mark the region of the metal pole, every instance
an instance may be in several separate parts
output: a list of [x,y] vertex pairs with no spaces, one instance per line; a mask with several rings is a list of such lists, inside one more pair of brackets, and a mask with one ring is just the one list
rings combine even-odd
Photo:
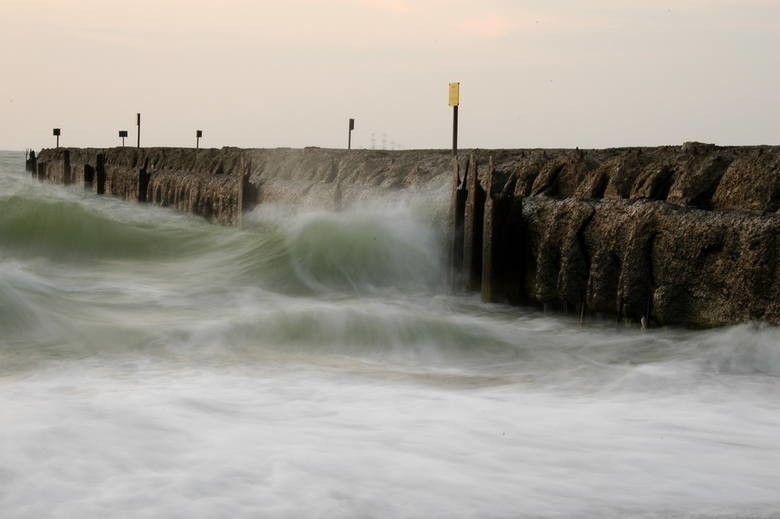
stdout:
[[59,135],[57,135],[56,138],[56,147],[59,148]]
[[141,123],[141,114],[137,112],[137,147],[140,148],[140,143]]
[[355,121],[354,117],[349,119],[348,130],[348,150],[351,150],[351,134],[355,127]]
[[453,155],[456,156],[458,152],[458,105],[453,106],[453,130],[452,151]]

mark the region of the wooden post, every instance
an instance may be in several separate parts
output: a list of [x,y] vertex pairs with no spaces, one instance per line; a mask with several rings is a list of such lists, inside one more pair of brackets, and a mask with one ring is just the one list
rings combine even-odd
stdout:
[[451,257],[451,282],[453,287],[462,287],[463,277],[464,237],[464,231],[465,209],[467,194],[467,188],[468,168],[462,180],[460,176],[460,162],[456,157],[453,161],[453,180],[451,200],[451,214],[453,229]]
[[103,195],[105,192],[106,175],[107,177],[105,166],[105,155],[101,153],[97,155],[96,164],[96,178],[97,182],[96,189],[96,193],[99,195]]
[[70,150],[66,149],[63,152],[63,184],[68,185],[72,183],[71,174],[71,165]]
[[491,155],[486,180],[486,200],[484,208],[483,223],[481,290],[481,299],[486,302],[496,302],[499,288],[495,286],[494,261],[498,255],[497,246],[499,241],[495,235],[501,223],[501,200],[496,198],[493,193],[494,169],[494,163]]
[[148,171],[149,159],[150,158],[146,157],[143,167],[139,170],[138,183],[138,203],[147,203],[147,193],[151,175]]
[[500,192],[496,192],[496,175],[492,159],[491,160],[487,180],[483,233],[481,299],[486,302],[516,301],[521,295],[523,274],[522,241],[521,221],[522,217],[522,199],[515,199],[514,195],[515,179],[513,175]]
[[29,157],[26,162],[26,167],[27,171],[31,173],[34,179],[37,174],[37,160],[35,151],[30,150]]
[[496,273],[503,290],[503,295],[510,304],[519,304],[526,298],[525,293],[526,258],[528,246],[526,236],[525,225],[523,219],[523,197],[515,195],[517,178],[513,175],[504,187],[502,195],[509,207],[506,210],[505,230],[502,234],[501,261],[497,263],[498,267]]
[[248,195],[250,190],[249,181],[252,169],[252,162],[242,158],[242,167],[240,168],[238,184],[237,201],[237,207],[236,224],[241,227],[243,213],[249,204]]
[[463,267],[466,278],[466,290],[479,291],[481,286],[482,268],[482,240],[485,193],[479,181],[477,161],[473,153],[469,160],[466,183],[467,187],[467,195],[464,214],[464,232]]
[[84,171],[83,184],[85,190],[91,190],[94,182],[95,172],[95,168],[88,164],[84,164]]
[[39,182],[43,182],[45,180],[46,172],[46,162],[38,162],[37,165],[37,178]]

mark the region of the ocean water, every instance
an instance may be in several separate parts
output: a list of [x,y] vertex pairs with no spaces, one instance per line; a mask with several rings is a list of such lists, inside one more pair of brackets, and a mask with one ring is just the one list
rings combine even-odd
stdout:
[[261,205],[239,229],[215,226],[191,216],[32,181],[24,171],[23,153],[0,152],[0,518],[167,517],[196,518],[605,517],[780,517],[780,330],[757,323],[710,331],[654,330],[647,333],[602,322],[579,323],[527,309],[481,304],[476,296],[450,293],[445,282],[444,236],[448,189],[381,201],[340,213]]

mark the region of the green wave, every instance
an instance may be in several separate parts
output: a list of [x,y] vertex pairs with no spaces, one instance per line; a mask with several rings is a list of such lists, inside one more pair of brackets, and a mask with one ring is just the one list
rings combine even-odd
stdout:
[[26,258],[40,256],[57,261],[64,261],[121,258],[153,258],[178,254],[184,242],[194,236],[178,236],[170,232],[162,236],[153,224],[123,223],[71,201],[12,196],[0,200],[0,250],[17,257]]

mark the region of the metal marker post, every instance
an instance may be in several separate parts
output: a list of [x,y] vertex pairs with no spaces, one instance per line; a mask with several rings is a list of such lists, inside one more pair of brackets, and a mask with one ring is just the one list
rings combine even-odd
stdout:
[[196,130],[196,149],[199,149],[199,141],[202,137],[203,135],[203,131],[201,130]]
[[61,132],[60,128],[54,128],[53,131],[53,136],[57,137],[56,138],[56,147],[59,148],[59,139]]
[[140,148],[140,143],[141,123],[141,114],[137,112],[137,147]]
[[125,145],[125,139],[128,135],[128,131],[124,130],[120,130],[122,131],[119,131],[119,136],[122,140],[122,146],[124,149]]
[[348,138],[348,150],[351,150],[351,134],[355,127],[355,121],[354,117],[349,119]]
[[459,96],[459,90],[460,84],[459,82],[449,83],[449,105],[453,107],[453,128],[452,151],[453,155],[456,156],[458,151],[458,118]]
[[452,145],[453,155],[457,155],[458,149],[458,108],[459,108],[456,104],[453,108],[453,140]]

